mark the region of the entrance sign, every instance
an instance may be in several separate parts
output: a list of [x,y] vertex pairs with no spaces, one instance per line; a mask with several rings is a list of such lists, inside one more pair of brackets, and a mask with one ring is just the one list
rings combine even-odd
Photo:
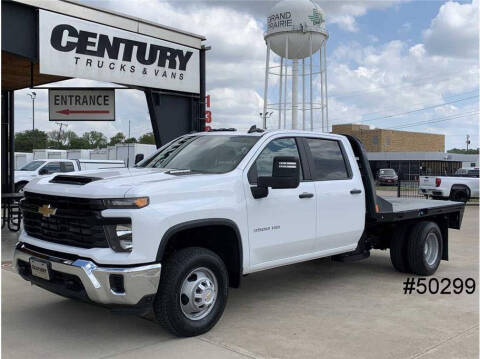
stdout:
[[199,50],[160,39],[83,20],[39,9],[39,47],[40,73],[44,74],[91,79],[100,81],[177,91],[193,93],[200,93],[200,64]]
[[49,121],[115,121],[115,90],[111,89],[92,89],[49,89]]

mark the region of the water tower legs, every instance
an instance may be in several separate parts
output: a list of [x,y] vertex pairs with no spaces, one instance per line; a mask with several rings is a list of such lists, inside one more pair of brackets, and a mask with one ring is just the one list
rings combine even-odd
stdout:
[[267,45],[266,64],[265,76],[264,95],[264,100],[262,118],[263,122],[262,120],[263,129],[267,129],[267,122],[266,124],[267,119],[266,112],[267,114],[268,94],[268,90],[269,70],[270,48],[270,41],[267,41]]
[[298,60],[293,58],[292,63],[292,129],[298,129],[298,120],[297,118],[298,110]]

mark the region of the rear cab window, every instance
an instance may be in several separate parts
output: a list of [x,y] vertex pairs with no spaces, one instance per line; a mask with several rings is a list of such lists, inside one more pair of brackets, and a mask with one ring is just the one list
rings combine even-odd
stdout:
[[306,145],[306,149],[311,153],[312,166],[311,170],[313,179],[315,181],[347,180],[352,178],[352,171],[342,144],[337,140],[318,138],[304,138]]

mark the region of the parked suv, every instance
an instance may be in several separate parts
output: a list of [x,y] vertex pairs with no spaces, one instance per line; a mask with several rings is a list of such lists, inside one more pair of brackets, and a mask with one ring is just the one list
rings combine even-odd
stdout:
[[377,182],[380,185],[397,185],[398,183],[398,176],[395,171],[394,169],[381,169],[378,171]]

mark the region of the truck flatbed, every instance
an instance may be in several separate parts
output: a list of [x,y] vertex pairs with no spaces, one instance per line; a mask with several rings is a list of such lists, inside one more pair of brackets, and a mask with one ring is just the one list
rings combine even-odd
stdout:
[[377,196],[377,202],[379,205],[379,210],[376,215],[377,219],[383,222],[391,222],[416,218],[450,214],[457,212],[459,215],[458,222],[462,220],[464,208],[464,204],[460,202],[423,199],[417,198],[407,198],[383,197]]

